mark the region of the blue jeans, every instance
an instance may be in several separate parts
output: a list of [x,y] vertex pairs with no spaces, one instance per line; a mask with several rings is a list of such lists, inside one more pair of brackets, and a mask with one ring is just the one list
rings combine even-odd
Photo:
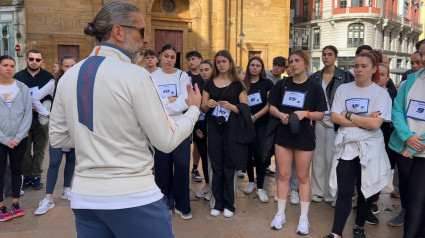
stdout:
[[49,144],[49,148],[50,160],[47,175],[46,190],[46,194],[53,194],[54,188],[56,184],[60,165],[61,163],[63,154],[65,153],[66,157],[66,162],[64,172],[64,187],[70,187],[74,171],[75,165],[75,149],[71,148],[70,152],[62,152],[62,148],[52,148]]
[[169,214],[167,206],[163,198],[158,201],[142,206],[124,209],[112,210],[100,210],[78,209],[73,209],[75,216],[76,229],[78,238],[91,238],[95,237],[104,238],[115,237],[119,238],[138,237],[161,238],[174,238],[174,235],[172,231],[171,216]]

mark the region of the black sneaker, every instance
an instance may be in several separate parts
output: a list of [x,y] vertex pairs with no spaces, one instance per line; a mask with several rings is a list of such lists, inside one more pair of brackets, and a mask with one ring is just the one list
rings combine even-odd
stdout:
[[202,182],[202,177],[200,175],[199,171],[196,169],[192,169],[191,175],[194,181],[197,182]]
[[22,185],[23,188],[26,188],[33,185],[33,178],[29,177],[24,177],[24,179]]
[[365,232],[363,228],[355,227],[354,226],[353,231],[354,238],[366,238]]
[[34,189],[38,190],[43,188],[43,183],[41,182],[41,178],[39,177],[35,177],[32,182],[33,183],[32,185]]
[[379,221],[375,215],[371,212],[366,216],[366,223],[370,224],[371,225],[375,225],[379,224]]
[[371,209],[371,210],[373,214],[377,214],[381,211],[380,210],[377,203],[376,204],[372,204]]

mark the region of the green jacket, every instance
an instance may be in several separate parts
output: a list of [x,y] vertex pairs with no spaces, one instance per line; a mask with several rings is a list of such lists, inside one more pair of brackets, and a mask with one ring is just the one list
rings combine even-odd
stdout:
[[[408,93],[418,77],[419,77],[424,70],[425,69],[421,69],[414,73],[409,74],[406,83],[403,84],[399,91],[397,96],[394,101],[394,105],[392,109],[392,122],[395,129],[390,138],[389,144],[388,145],[390,148],[398,153],[402,152],[405,146],[405,141],[411,136],[416,134],[410,131],[410,129],[408,126],[406,117],[407,105],[407,99]],[[408,148],[412,155],[414,155],[419,152],[409,147]],[[424,133],[421,137],[425,137]]]

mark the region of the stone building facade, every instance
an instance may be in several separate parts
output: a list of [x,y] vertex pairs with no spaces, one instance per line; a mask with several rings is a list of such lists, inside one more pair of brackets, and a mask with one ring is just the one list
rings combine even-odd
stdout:
[[[158,52],[165,43],[172,43],[177,47],[179,59],[176,66],[187,71],[187,63],[184,57],[188,51],[197,50],[201,52],[205,59],[214,57],[215,52],[226,49],[230,51],[238,65],[245,68],[250,56],[259,55],[264,59],[266,68],[271,68],[273,58],[280,55],[287,56],[289,49],[289,30],[290,2],[278,0],[130,0],[142,10],[146,23],[146,32],[150,39],[149,48]],[[82,59],[88,56],[96,42],[83,34],[84,27],[94,16],[98,10],[107,0],[28,0],[24,1],[10,0],[10,5],[15,4],[15,15],[20,15],[19,22],[15,21],[11,23],[14,27],[15,33],[19,31],[22,36],[9,44],[13,45],[20,44],[23,53],[32,48],[43,50],[46,69],[51,70],[52,63],[58,60],[63,54],[72,54]],[[17,57],[21,68],[25,67],[24,57]],[[3,3],[0,9],[6,8]]]
[[293,48],[306,50],[311,58],[311,66],[310,71],[314,72],[324,67],[321,61],[321,49],[327,45],[333,45],[337,47],[339,54],[338,66],[347,69],[353,67],[356,48],[361,45],[365,44],[377,49],[390,58],[390,66],[393,80],[398,80],[400,77],[399,73],[404,69],[410,68],[410,55],[415,51],[414,47],[417,42],[422,31],[422,27],[419,23],[421,0],[415,0],[301,0],[291,0],[291,8],[293,12],[292,43]]

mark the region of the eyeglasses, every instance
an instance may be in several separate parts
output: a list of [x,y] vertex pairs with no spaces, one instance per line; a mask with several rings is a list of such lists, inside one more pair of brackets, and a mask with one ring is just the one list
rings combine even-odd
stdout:
[[31,62],[35,60],[37,62],[39,62],[43,59],[39,58],[35,58],[29,57],[30,58],[28,58],[30,62],[31,60]]
[[125,28],[128,28],[135,29],[139,30],[139,31],[143,40],[144,37],[145,29],[143,26],[143,28],[139,28],[134,26],[126,25],[118,25]]

